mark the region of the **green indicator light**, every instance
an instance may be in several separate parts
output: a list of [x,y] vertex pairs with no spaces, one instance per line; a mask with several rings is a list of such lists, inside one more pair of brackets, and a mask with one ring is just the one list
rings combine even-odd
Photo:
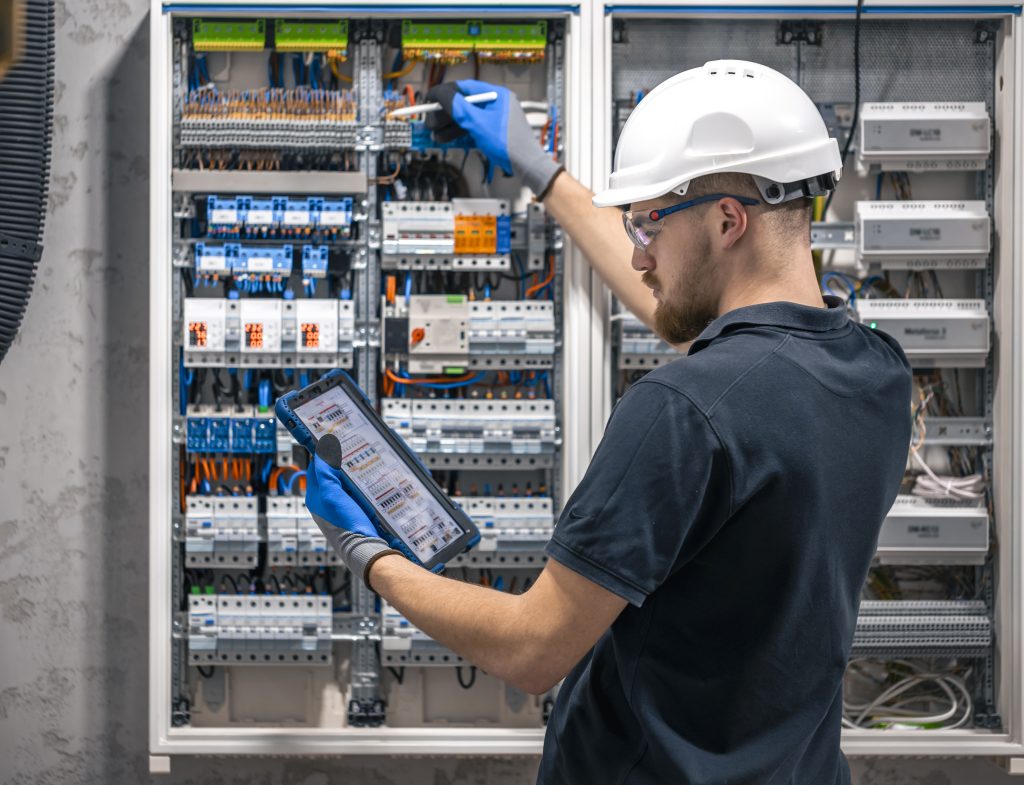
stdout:
[[872,329],[876,329],[877,327],[877,322],[873,321],[869,323],[869,327]]

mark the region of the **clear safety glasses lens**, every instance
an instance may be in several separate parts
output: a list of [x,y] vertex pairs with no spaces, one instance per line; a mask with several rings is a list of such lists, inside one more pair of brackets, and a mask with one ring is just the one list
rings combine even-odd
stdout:
[[636,247],[642,251],[646,249],[658,234],[658,226],[637,215],[632,211],[623,211],[623,222],[627,235]]

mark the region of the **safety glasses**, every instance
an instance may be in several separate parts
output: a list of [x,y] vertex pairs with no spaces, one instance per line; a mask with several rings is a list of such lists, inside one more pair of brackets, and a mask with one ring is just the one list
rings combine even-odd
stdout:
[[641,251],[645,251],[661,230],[663,220],[670,215],[694,206],[720,200],[724,198],[732,198],[747,206],[752,206],[760,204],[760,200],[738,195],[721,193],[715,193],[698,197],[667,207],[645,212],[623,211],[623,220],[625,231],[635,246]]

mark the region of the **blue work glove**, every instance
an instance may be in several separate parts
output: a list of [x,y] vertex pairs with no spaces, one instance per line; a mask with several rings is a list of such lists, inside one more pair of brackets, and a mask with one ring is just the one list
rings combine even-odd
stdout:
[[319,438],[316,454],[312,456],[306,474],[306,506],[331,547],[337,552],[342,561],[352,574],[361,577],[368,587],[369,571],[375,561],[383,555],[400,553],[391,548],[379,535],[371,520],[357,503],[347,494],[342,483],[341,459],[342,453],[339,441],[332,433]]
[[[538,143],[515,94],[504,87],[475,80],[462,80],[438,84],[428,92],[427,99],[441,104],[444,110],[427,114],[426,125],[440,142],[448,142],[468,133],[476,145],[492,163],[498,166],[508,175],[518,175],[539,198],[543,198],[556,176],[564,167],[552,158]],[[496,100],[479,104],[468,103],[463,96],[494,91],[499,95]]]

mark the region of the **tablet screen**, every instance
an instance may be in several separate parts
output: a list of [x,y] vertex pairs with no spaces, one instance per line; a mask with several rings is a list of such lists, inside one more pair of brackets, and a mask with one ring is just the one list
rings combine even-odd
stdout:
[[317,439],[332,432],[341,444],[343,470],[349,479],[373,505],[379,515],[401,539],[421,562],[426,562],[462,534],[463,530],[425,485],[407,466],[402,457],[387,441],[361,409],[340,386],[334,386],[310,401],[295,407],[294,413]]

